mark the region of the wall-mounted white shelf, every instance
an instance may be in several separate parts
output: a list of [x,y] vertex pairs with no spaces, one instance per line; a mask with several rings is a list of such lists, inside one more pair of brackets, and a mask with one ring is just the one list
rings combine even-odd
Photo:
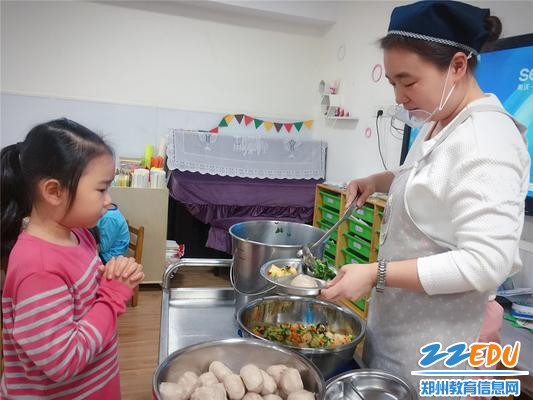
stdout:
[[[325,115],[325,119],[330,120],[334,120],[335,123],[337,120],[350,121],[358,121],[358,118],[350,115],[348,116],[335,115],[338,109],[342,109],[341,102],[341,96],[337,93],[327,93],[327,86],[324,81],[320,81],[319,86],[319,92],[321,96],[321,112]],[[338,82],[335,90],[338,92],[339,86]]]
[[350,115],[348,116],[343,116],[335,115],[337,110],[340,107],[335,106],[333,107],[329,107],[329,108],[326,114],[326,119],[345,120],[350,121],[354,121],[359,119]]
[[340,106],[340,99],[338,95],[334,94],[322,94],[321,106],[322,114],[327,115],[329,111],[333,108]]
[[326,119],[335,120],[340,120],[353,121],[357,121],[358,119],[359,118],[355,118],[350,116],[348,117],[326,117]]

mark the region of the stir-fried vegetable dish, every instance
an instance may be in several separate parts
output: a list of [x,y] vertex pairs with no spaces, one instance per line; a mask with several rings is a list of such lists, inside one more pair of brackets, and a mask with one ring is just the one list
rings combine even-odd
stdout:
[[329,328],[327,324],[282,323],[269,326],[255,326],[252,330],[253,333],[264,338],[287,345],[300,347],[319,348],[331,348],[352,342],[355,336],[351,334],[341,334],[332,332]]
[[315,268],[313,273],[314,277],[325,280],[330,280],[334,278],[335,277],[335,273],[328,267],[327,263],[322,260],[317,258],[315,261]]

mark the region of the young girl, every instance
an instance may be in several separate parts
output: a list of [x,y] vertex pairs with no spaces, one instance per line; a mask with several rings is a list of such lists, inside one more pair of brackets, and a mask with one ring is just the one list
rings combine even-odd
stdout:
[[[107,191],[114,174],[113,151],[97,134],[72,121],[61,118],[32,128],[23,142],[3,148],[1,152],[1,227],[2,265],[8,267],[2,295],[4,372],[0,387],[1,398],[97,399],[120,399],[118,363],[117,317],[123,313],[134,288],[143,278],[142,266],[124,257],[113,259],[103,267],[97,254],[95,241],[87,229],[94,226],[112,201]],[[21,231],[22,219],[30,216],[28,227]]]

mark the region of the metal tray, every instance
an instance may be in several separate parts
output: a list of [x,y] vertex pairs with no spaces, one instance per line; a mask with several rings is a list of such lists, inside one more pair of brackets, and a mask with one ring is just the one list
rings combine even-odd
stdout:
[[234,317],[235,292],[232,287],[222,288],[194,288],[172,287],[172,280],[181,267],[212,267],[229,269],[231,265],[231,259],[181,259],[176,263],[169,266],[163,275],[160,332],[159,363],[163,361],[170,353],[187,346],[201,342],[238,337],[238,326]]
[[[326,282],[320,279],[315,278],[307,274],[304,268],[303,260],[299,258],[289,258],[285,259],[278,259],[269,261],[262,266],[259,273],[269,282],[276,286],[276,291],[279,293],[302,296],[317,296],[320,294],[320,290],[328,286]],[[296,275],[280,277],[272,277],[267,274],[273,264],[280,266],[291,266],[295,268],[298,274],[304,274],[309,276],[316,281],[318,287],[311,288],[294,286],[290,284],[291,281]]]

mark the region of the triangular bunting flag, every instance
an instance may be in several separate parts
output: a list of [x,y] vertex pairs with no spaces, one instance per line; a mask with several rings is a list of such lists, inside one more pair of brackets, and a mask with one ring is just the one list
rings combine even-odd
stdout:
[[289,131],[289,134],[291,130],[293,126],[293,124],[292,123],[285,123],[284,125],[288,133]]
[[247,127],[250,123],[251,122],[253,121],[253,118],[249,117],[248,115],[244,115],[245,126],[246,125]]
[[272,128],[273,124],[272,122],[268,121],[264,121],[264,124],[263,122],[266,131],[268,131]]
[[218,127],[212,129],[208,132],[213,133],[218,133]]
[[234,117],[234,115],[226,115],[224,118],[227,124],[229,125],[233,119]]
[[244,114],[236,114],[235,117],[239,124],[240,124],[244,116]]
[[296,122],[293,124],[297,131],[299,132],[303,124],[303,122]]
[[277,132],[279,132],[283,126],[283,124],[281,123],[274,123],[275,128]]
[[227,127],[228,125],[225,118],[223,118],[220,122],[218,126],[221,127]]
[[308,121],[304,121],[304,125],[308,128],[310,129],[311,128],[313,124],[313,120],[306,120]]
[[258,119],[254,119],[255,129],[256,127],[256,129],[260,127],[263,122],[263,121]]

